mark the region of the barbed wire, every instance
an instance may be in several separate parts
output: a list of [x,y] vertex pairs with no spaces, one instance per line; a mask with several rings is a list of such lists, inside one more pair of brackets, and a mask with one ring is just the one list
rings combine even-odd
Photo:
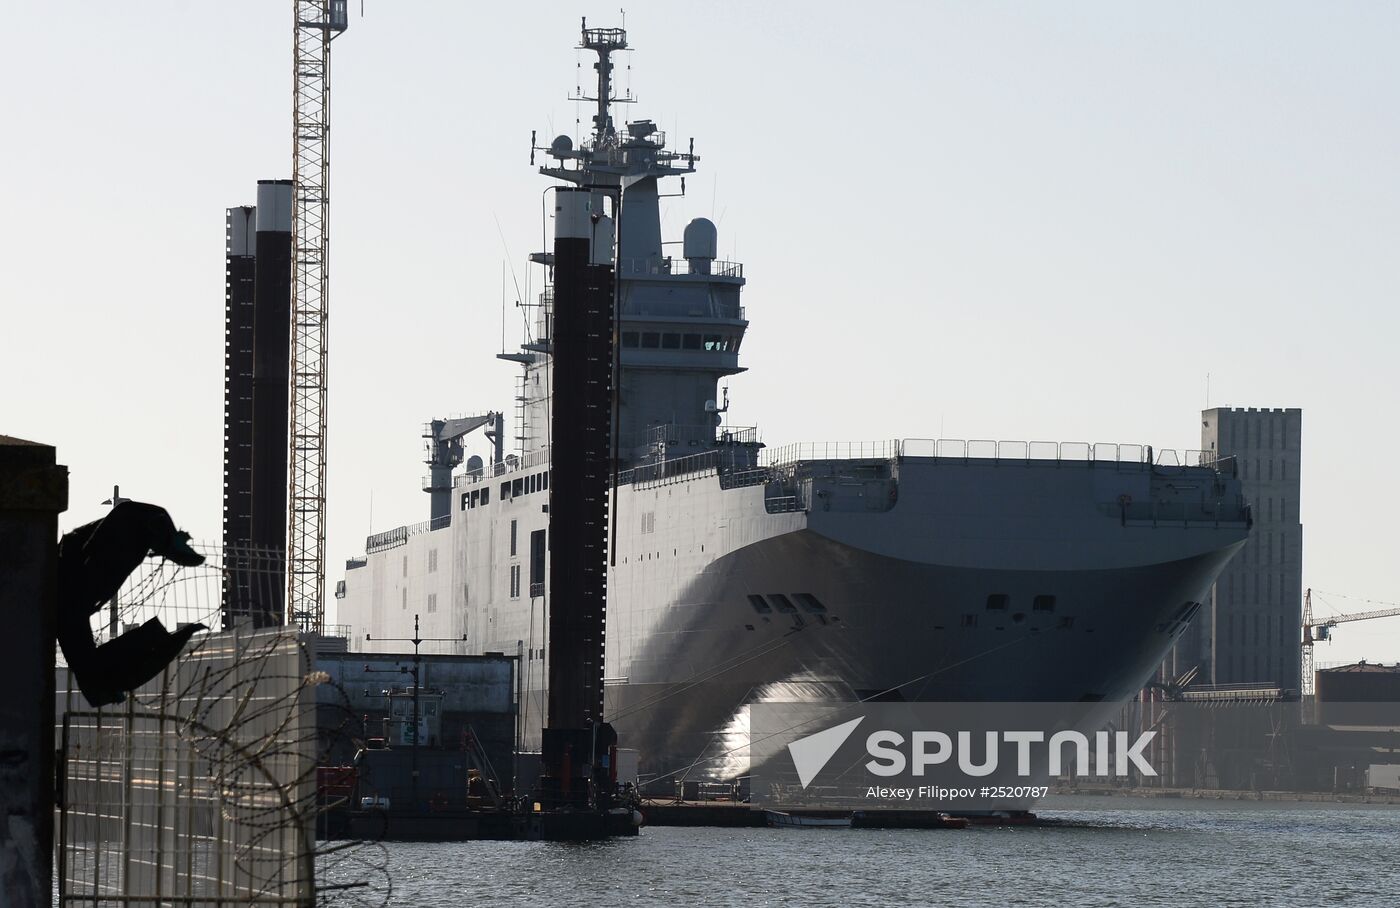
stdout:
[[332,794],[318,786],[318,768],[337,745],[359,746],[349,694],[325,672],[315,670],[315,655],[292,628],[253,629],[243,620],[224,630],[224,602],[230,588],[280,589],[280,556],[264,551],[227,551],[207,545],[193,547],[206,558],[204,565],[186,568],[149,558],[123,586],[110,607],[98,615],[97,642],[156,617],[175,627],[197,622],[215,630],[196,635],[165,671],[117,707],[92,710],[68,675],[65,714],[60,837],[63,905],[96,905],[113,896],[146,898],[238,896],[239,903],[378,907],[388,905],[393,889],[383,844],[353,840],[316,842],[328,813],[345,807],[343,793]]

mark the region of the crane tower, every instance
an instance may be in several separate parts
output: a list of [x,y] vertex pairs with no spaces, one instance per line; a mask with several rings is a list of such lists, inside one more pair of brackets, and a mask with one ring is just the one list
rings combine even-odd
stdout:
[[331,41],[347,27],[347,0],[294,0],[293,186],[291,374],[286,620],[304,632],[321,632],[324,622],[324,550],[325,544],[329,202],[329,121]]
[[1400,605],[1393,603],[1384,603],[1387,608],[1337,615],[1318,620],[1314,618],[1312,607],[1312,588],[1306,591],[1303,623],[1302,654],[1302,694],[1311,696],[1315,691],[1314,659],[1313,650],[1315,641],[1326,641],[1332,638],[1332,628],[1344,623],[1390,617],[1400,617]]

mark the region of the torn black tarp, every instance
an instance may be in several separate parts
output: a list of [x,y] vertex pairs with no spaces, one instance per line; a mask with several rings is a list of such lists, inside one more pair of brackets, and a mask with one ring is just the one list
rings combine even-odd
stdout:
[[188,546],[189,535],[177,530],[167,512],[159,506],[127,500],[118,502],[103,519],[78,528],[64,535],[59,546],[58,638],[65,657],[84,696],[94,707],[120,702],[128,692],[155,677],[177,655],[191,636],[205,626],[192,623],[170,634],[156,617],[138,627],[98,647],[93,638],[89,618],[115,596],[123,583],[148,555],[157,555],[184,566],[198,566],[205,559]]

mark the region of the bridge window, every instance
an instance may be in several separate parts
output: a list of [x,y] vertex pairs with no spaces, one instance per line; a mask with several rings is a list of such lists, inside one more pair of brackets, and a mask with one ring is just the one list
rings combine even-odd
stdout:
[[663,333],[661,345],[663,349],[680,349],[680,335],[675,333]]
[[697,334],[686,334],[682,336],[682,345],[683,349],[692,350],[697,350],[701,349],[701,335]]
[[639,332],[633,331],[622,332],[621,338],[622,340],[622,346],[628,348],[635,348],[639,346]]
[[762,595],[750,594],[747,598],[754,610],[761,614],[771,613],[772,609]]
[[1033,611],[1054,612],[1056,604],[1056,596],[1041,594],[1034,597],[1033,602]]
[[989,610],[1007,610],[1009,603],[1009,594],[998,593],[992,594],[987,597],[985,609]]
[[723,350],[722,342],[724,341],[720,335],[703,335],[703,346],[704,350],[717,352]]
[[809,612],[815,614],[822,614],[827,611],[826,606],[822,603],[813,595],[809,593],[798,593],[794,596],[802,607]]
[[642,332],[641,337],[641,348],[658,348],[660,345],[660,332]]

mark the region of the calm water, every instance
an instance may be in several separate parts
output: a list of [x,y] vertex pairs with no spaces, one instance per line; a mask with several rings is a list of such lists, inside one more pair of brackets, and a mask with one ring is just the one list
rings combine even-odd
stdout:
[[1040,814],[1056,825],[1033,828],[977,828],[961,831],[800,830],[647,828],[639,838],[587,845],[532,843],[392,844],[384,853],[394,906],[526,905],[646,905],[727,906],[817,905],[1060,906],[1400,906],[1400,808],[1348,805],[1140,800],[1117,798],[1055,798],[1043,802]]

